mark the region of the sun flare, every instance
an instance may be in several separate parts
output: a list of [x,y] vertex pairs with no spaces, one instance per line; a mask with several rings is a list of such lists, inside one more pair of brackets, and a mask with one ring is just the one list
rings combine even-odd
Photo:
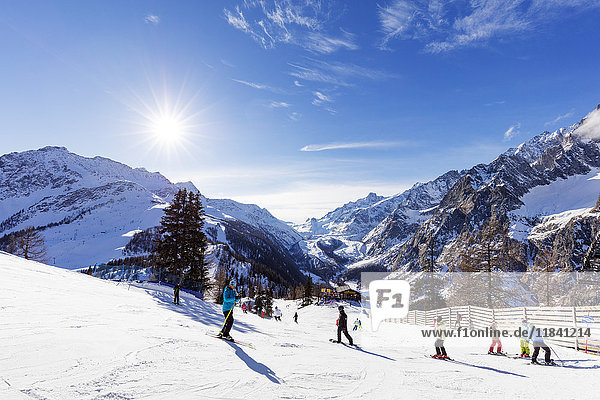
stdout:
[[151,132],[155,137],[159,141],[166,144],[177,142],[184,138],[186,132],[184,124],[181,120],[174,116],[169,115],[165,115],[156,119],[151,122]]

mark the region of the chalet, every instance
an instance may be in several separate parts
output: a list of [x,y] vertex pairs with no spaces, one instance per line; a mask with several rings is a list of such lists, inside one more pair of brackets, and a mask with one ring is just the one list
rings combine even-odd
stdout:
[[322,288],[320,294],[323,299],[330,300],[351,300],[361,302],[361,296],[360,292],[352,289],[346,285],[342,285],[335,288]]

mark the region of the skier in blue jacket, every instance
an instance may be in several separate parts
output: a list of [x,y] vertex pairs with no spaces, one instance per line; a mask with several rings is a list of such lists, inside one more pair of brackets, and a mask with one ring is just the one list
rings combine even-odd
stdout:
[[237,294],[235,289],[236,287],[236,282],[233,280],[229,282],[229,285],[224,289],[223,298],[223,305],[222,310],[225,317],[225,321],[222,329],[218,336],[224,339],[233,341],[233,339],[230,335],[230,331],[233,325],[234,320],[233,315],[233,309],[235,305]]

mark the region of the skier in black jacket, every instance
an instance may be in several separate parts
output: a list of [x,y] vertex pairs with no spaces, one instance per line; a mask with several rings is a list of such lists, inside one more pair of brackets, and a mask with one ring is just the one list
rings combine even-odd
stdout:
[[173,303],[177,305],[181,304],[179,302],[180,287],[180,284],[178,283],[174,288],[174,298]]
[[339,312],[339,316],[337,324],[338,325],[337,336],[337,342],[335,343],[341,343],[341,337],[342,331],[348,340],[350,345],[352,346],[353,344],[353,340],[351,336],[349,334],[347,328],[347,316],[342,305],[338,307]]

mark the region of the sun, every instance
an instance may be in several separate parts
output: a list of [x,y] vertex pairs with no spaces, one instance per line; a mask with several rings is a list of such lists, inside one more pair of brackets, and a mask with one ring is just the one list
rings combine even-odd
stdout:
[[153,117],[150,122],[150,130],[156,140],[164,144],[172,144],[177,143],[184,139],[186,134],[186,129],[184,121],[173,115],[162,115],[155,119]]
[[142,150],[148,155],[155,157],[164,157],[169,160],[178,160],[187,155],[195,157],[197,153],[203,151],[199,144],[206,136],[206,132],[210,124],[207,120],[208,106],[201,106],[202,97],[199,91],[190,96],[185,93],[187,85],[182,84],[178,93],[166,81],[160,86],[149,84],[147,89],[142,92],[131,91],[126,99],[121,102],[135,115],[127,122],[136,127],[127,133],[135,137],[135,148]]

